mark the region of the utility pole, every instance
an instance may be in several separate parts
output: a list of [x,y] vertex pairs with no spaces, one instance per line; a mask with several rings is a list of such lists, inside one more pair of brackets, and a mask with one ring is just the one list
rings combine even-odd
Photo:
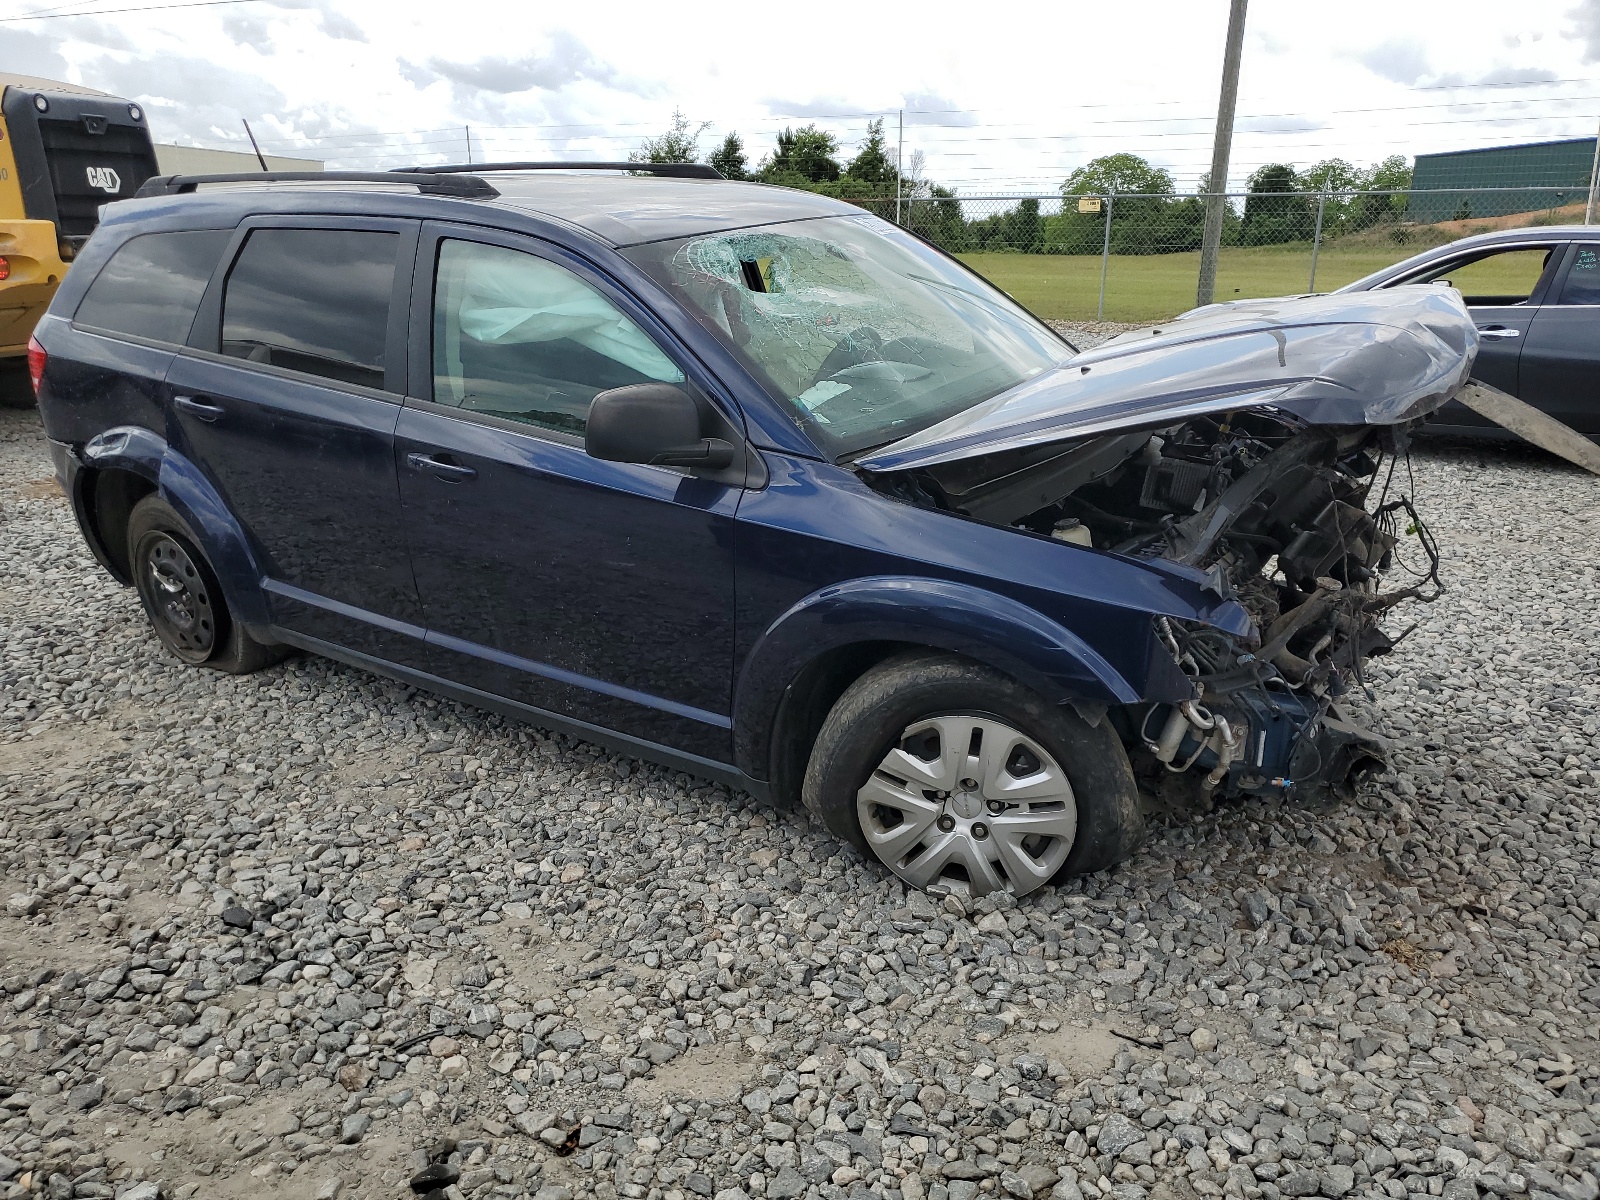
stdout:
[[1591,173],[1591,177],[1585,219],[1585,224],[1595,224],[1597,212],[1597,191],[1600,191],[1600,133],[1597,133],[1596,148]]
[[904,111],[902,107],[899,111],[898,126],[899,130],[898,135],[896,170],[896,195],[895,222],[898,226],[901,222],[901,201],[903,166],[904,120]]
[[1231,5],[1211,168],[1208,187],[1196,305],[1212,303],[1225,206],[1231,143],[1235,115],[1247,0],[1231,0]]
[[464,127],[466,143],[466,152],[468,166],[474,163],[470,131],[470,124]]

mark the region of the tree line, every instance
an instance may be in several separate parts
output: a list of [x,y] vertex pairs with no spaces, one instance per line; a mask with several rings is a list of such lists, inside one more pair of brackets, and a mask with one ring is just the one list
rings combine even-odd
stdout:
[[[952,190],[922,178],[917,160],[903,176],[888,151],[882,119],[871,121],[854,154],[846,156],[834,135],[811,124],[779,132],[771,149],[752,165],[740,134],[731,131],[702,160],[699,143],[710,123],[696,125],[676,110],[670,127],[662,136],[646,138],[630,158],[642,162],[707,162],[726,178],[794,187],[836,197],[893,220],[899,195],[899,223],[950,252],[993,251],[1054,254],[1100,254],[1106,238],[1106,207],[1111,208],[1110,251],[1120,255],[1161,254],[1199,249],[1204,220],[1206,179],[1192,195],[1180,195],[1170,172],[1135,154],[1119,153],[1099,157],[1078,168],[1060,185],[1061,211],[1045,215],[1038,199],[1024,199],[1002,211],[970,219]],[[1326,159],[1303,171],[1284,163],[1267,164],[1250,175],[1242,206],[1231,198],[1224,206],[1224,245],[1258,246],[1311,240],[1321,206],[1321,236],[1329,238],[1399,221],[1404,215],[1412,171],[1404,155],[1396,155],[1362,169],[1341,158]]]
[[[1199,249],[1209,182],[1204,176],[1194,195],[1179,195],[1170,173],[1137,155],[1122,153],[1100,157],[1075,170],[1060,187],[1063,203],[1060,216],[1041,218],[1031,242],[1018,242],[1014,228],[999,228],[996,241],[1005,247],[1044,253],[1100,253],[1107,233],[1105,213],[1081,211],[1080,198],[1095,197],[1111,207],[1110,250],[1118,254],[1160,254]],[[1412,171],[1404,155],[1396,155],[1363,169],[1340,158],[1326,159],[1301,172],[1288,163],[1266,164],[1250,175],[1241,207],[1233,196],[1224,204],[1223,245],[1260,246],[1312,240],[1321,208],[1321,236],[1335,237],[1398,221],[1404,215]],[[984,222],[974,222],[973,242],[982,242]],[[1011,213],[985,219],[1000,227]]]

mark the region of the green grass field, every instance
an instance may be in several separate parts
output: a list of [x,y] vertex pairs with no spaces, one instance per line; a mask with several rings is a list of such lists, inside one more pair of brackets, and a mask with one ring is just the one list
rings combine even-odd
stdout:
[[[1101,260],[1093,256],[1035,255],[973,252],[959,257],[1042,318],[1065,320],[1093,320],[1096,316]],[[1194,306],[1199,260],[1198,252],[1161,255],[1111,257],[1108,263],[1104,320],[1137,323],[1164,320]],[[1309,288],[1310,246],[1286,246],[1222,249],[1214,298],[1219,301],[1304,293]],[[1452,273],[1451,281],[1468,295],[1526,295],[1542,269],[1544,250],[1532,249],[1487,259]],[[1419,247],[1381,244],[1326,245],[1319,254],[1316,290],[1329,291],[1411,256]]]
[[[1092,320],[1096,316],[1101,260],[1094,256],[970,253],[959,257],[1040,317],[1065,320]],[[1198,251],[1166,255],[1112,256],[1108,262],[1104,320],[1123,322],[1161,321],[1194,306],[1199,264]],[[1309,285],[1310,247],[1288,247],[1224,248],[1220,253],[1215,298],[1224,300],[1303,293]],[[1318,258],[1317,290],[1325,292],[1410,256],[1415,247],[1324,248]]]

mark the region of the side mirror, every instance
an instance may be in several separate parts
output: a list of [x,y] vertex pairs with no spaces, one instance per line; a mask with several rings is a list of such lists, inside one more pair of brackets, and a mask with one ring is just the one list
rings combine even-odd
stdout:
[[588,455],[606,461],[720,470],[732,466],[736,448],[726,440],[703,436],[700,410],[691,396],[678,386],[664,383],[645,383],[600,392],[592,400],[586,424],[585,445]]

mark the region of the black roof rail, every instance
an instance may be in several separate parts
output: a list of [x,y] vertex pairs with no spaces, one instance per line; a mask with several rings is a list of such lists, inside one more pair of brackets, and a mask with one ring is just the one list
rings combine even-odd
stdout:
[[193,193],[199,185],[235,183],[383,183],[415,186],[420,193],[477,199],[491,199],[500,195],[499,191],[483,179],[464,173],[454,173],[442,178],[418,178],[413,174],[389,171],[381,172],[268,172],[261,172],[155,176],[147,180],[135,194],[139,197],[160,196]]
[[675,178],[710,179],[721,180],[725,178],[714,168],[706,164],[691,163],[599,162],[520,161],[516,162],[431,165],[395,168],[395,173],[414,173],[451,175],[516,171],[621,171]]

